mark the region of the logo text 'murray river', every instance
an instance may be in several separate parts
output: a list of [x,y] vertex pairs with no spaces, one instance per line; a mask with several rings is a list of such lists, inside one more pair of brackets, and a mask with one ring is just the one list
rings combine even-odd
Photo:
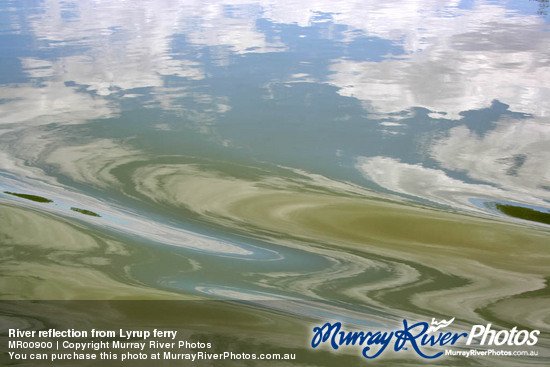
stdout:
[[540,331],[534,330],[529,333],[525,330],[519,331],[515,327],[509,332],[504,330],[497,332],[491,329],[491,324],[485,325],[474,325],[469,335],[465,332],[460,333],[444,332],[435,333],[440,329],[445,328],[453,322],[454,318],[448,321],[444,320],[437,322],[433,319],[431,327],[427,322],[420,322],[410,325],[407,320],[403,318],[403,329],[394,331],[342,331],[342,326],[340,322],[331,323],[327,322],[322,326],[313,327],[313,337],[310,345],[315,348],[322,343],[329,343],[332,348],[336,350],[343,346],[363,346],[362,354],[365,358],[372,359],[377,357],[392,345],[395,352],[412,348],[419,356],[428,359],[440,357],[445,352],[441,351],[434,354],[425,353],[425,347],[434,347],[452,345],[456,344],[459,340],[466,339],[464,344],[469,345],[473,342],[475,337],[483,336],[480,346],[484,345],[487,340],[489,345],[501,345],[505,344],[512,345],[535,345]]

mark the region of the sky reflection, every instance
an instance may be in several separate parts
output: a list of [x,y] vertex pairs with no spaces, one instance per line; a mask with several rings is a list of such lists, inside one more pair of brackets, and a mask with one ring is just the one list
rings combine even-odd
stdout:
[[[167,155],[202,155],[204,144],[217,146],[218,152],[297,168],[364,185],[464,208],[466,197],[500,198],[547,206],[549,181],[546,168],[549,156],[547,130],[550,107],[550,40],[547,19],[539,14],[536,4],[476,1],[335,2],[314,0],[290,4],[272,1],[145,1],[133,4],[87,1],[69,2],[51,0],[15,9],[6,4],[2,7],[2,56],[0,129],[4,166],[33,171],[44,180],[56,181],[65,178],[94,186],[115,186],[108,166],[98,177],[86,176],[86,161],[101,166],[103,145],[110,145],[106,151],[128,150],[120,154],[148,158]],[[378,178],[374,170],[386,169],[393,172],[399,164],[424,169],[428,176],[440,171],[439,199],[409,187],[410,176],[398,185],[386,176]],[[465,189],[463,201],[446,191],[444,181]],[[24,136],[28,150],[14,146]],[[36,167],[20,162],[37,161]]]

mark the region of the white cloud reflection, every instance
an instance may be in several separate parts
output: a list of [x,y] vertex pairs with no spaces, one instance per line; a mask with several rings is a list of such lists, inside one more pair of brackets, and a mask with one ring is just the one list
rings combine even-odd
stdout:
[[[455,23],[455,33],[435,36],[430,40],[430,46],[410,53],[407,57],[385,60],[381,62],[355,61],[344,59],[336,60],[331,67],[330,83],[340,88],[339,94],[360,99],[368,111],[378,114],[388,114],[408,110],[412,107],[423,107],[435,113],[432,117],[443,117],[451,119],[461,119],[461,112],[489,107],[494,99],[509,105],[511,110],[541,116],[548,116],[550,112],[550,64],[548,60],[549,39],[537,37],[535,18],[531,24],[518,17],[516,24],[488,23],[488,19],[479,19],[476,12],[475,17],[466,15],[448,20],[451,28]],[[518,42],[508,42],[515,38]],[[418,27],[422,25],[420,17]]]
[[[88,120],[112,117],[117,110],[112,104],[103,99],[97,98],[85,93],[79,93],[75,88],[66,86],[63,82],[55,81],[43,83],[39,88],[30,83],[5,86],[0,89],[0,99],[5,99],[2,104],[2,112],[0,112],[0,124],[10,124],[12,129],[19,129],[29,125],[46,125],[51,123],[74,124],[81,123]],[[41,69],[40,73],[46,73],[46,69]]]
[[[550,123],[536,120],[507,120],[499,123],[496,128],[481,137],[464,126],[458,126],[450,130],[448,136],[434,142],[431,149],[433,156],[446,171],[440,169],[426,168],[419,164],[408,164],[393,158],[383,157],[358,157],[356,168],[367,178],[384,188],[401,194],[413,196],[449,206],[470,210],[482,210],[470,201],[474,199],[512,201],[530,205],[547,206],[547,200],[550,200],[550,150]],[[470,178],[481,183],[470,183],[450,177],[449,171],[464,172]]]
[[[41,8],[45,12],[28,16],[28,29],[38,40],[49,43],[51,47],[75,47],[79,52],[68,52],[49,61],[32,58],[21,59],[22,66],[29,77],[48,81],[50,89],[41,97],[68,100],[85,98],[64,83],[74,83],[101,98],[123,90],[134,96],[138,88],[154,88],[160,96],[167,87],[165,76],[175,76],[191,80],[199,80],[209,77],[203,65],[184,55],[176,55],[173,48],[179,37],[190,45],[214,47],[211,57],[220,64],[226,63],[230,54],[277,52],[287,51],[289,47],[276,32],[269,34],[257,24],[261,18],[279,24],[294,24],[305,28],[319,22],[331,24],[323,36],[328,39],[336,37],[335,25],[345,26],[344,42],[360,37],[379,37],[403,48],[404,55],[379,62],[363,61],[341,58],[332,60],[328,82],[339,88],[339,94],[359,99],[370,112],[383,115],[409,110],[413,107],[426,107],[437,117],[460,119],[460,112],[488,107],[493,100],[499,100],[515,111],[547,116],[550,106],[550,59],[547,51],[550,47],[550,40],[539,33],[541,19],[534,15],[517,14],[494,2],[476,1],[471,9],[459,9],[460,1],[411,0],[402,2],[368,2],[353,0],[342,2],[312,0],[296,3],[289,3],[266,0],[252,3],[244,0],[216,1],[142,1],[129,6],[124,2],[85,1],[68,3],[57,0],[46,0]],[[177,104],[177,95],[168,94],[167,100],[158,96],[159,102]],[[86,104],[82,100],[71,102],[72,107]],[[21,103],[12,107],[8,110],[21,110]]]
[[277,23],[296,24],[306,28],[316,22],[320,14],[329,14],[332,23],[347,26],[347,41],[363,36],[376,37],[390,41],[403,48],[404,54],[389,58],[381,62],[359,61],[345,57],[332,61],[329,83],[339,88],[339,94],[360,99],[369,112],[382,115],[410,110],[413,107],[423,107],[432,111],[434,117],[461,119],[461,112],[489,107],[494,99],[509,105],[511,110],[548,117],[550,106],[550,79],[549,38],[541,36],[542,19],[534,15],[519,14],[493,2],[475,1],[471,9],[459,9],[460,1],[443,1],[366,2],[362,1],[331,2],[311,0],[293,4],[262,1],[265,17]]
[[[220,1],[142,1],[129,5],[123,2],[93,0],[68,3],[57,0],[47,0],[40,6],[43,12],[24,15],[28,21],[24,26],[13,24],[13,32],[29,32],[45,50],[59,50],[45,60],[35,55],[20,58],[21,65],[30,82],[1,86],[2,111],[0,123],[8,125],[3,131],[53,123],[62,125],[112,117],[121,111],[117,96],[137,97],[145,93],[155,101],[146,103],[202,121],[197,131],[215,135],[211,126],[217,117],[232,109],[230,98],[194,91],[189,86],[167,84],[167,76],[185,79],[191,83],[211,77],[206,67],[193,52],[205,52],[201,47],[209,46],[211,62],[220,65],[228,62],[228,55],[288,51],[292,45],[281,36],[280,29],[262,29],[259,20],[307,28],[321,21],[328,24],[321,37],[337,40],[336,25],[341,26],[338,41],[345,43],[361,37],[378,37],[403,48],[403,55],[388,55],[380,62],[354,60],[348,57],[330,60],[327,83],[337,86],[339,94],[359,99],[368,111],[382,116],[423,106],[432,112],[432,116],[459,119],[464,111],[486,108],[495,100],[508,104],[510,110],[545,118],[550,112],[550,38],[540,31],[541,19],[534,15],[517,14],[494,2],[475,1],[471,9],[459,9],[460,1],[412,0],[401,2],[367,2],[355,0],[337,2],[313,0],[291,3],[263,0],[252,3],[242,0]],[[524,122],[502,123],[493,131],[480,138],[465,127],[457,127],[433,146],[432,154],[444,169],[464,172],[479,184],[470,184],[453,179],[442,170],[428,169],[382,157],[361,158],[357,167],[376,182],[392,190],[441,201],[444,192],[452,198],[462,189],[464,198],[485,193],[483,197],[508,198],[512,192],[526,202],[536,202],[548,197],[548,159],[543,144],[547,143],[548,125],[534,120]],[[66,175],[79,177],[62,150],[49,148],[50,157]],[[263,84],[267,91],[273,83],[294,81],[312,83],[316,81],[311,75],[290,70],[285,80]],[[116,142],[110,142],[109,149],[96,151],[88,157],[66,154],[75,159],[89,158],[99,164],[102,152],[116,150]],[[200,107],[195,111],[186,111],[182,99],[192,99]],[[418,186],[422,176],[430,187],[441,185],[424,193]],[[505,139],[518,132],[522,142],[517,144]],[[88,139],[79,152],[107,141],[90,143]],[[178,42],[186,42],[185,51],[175,49]],[[157,129],[170,130],[169,124],[155,124]],[[391,174],[379,175],[379,170],[384,165]],[[385,121],[384,126],[394,126],[395,122]],[[503,138],[509,145],[498,145]],[[219,136],[220,143],[231,144]]]
[[509,199],[521,194],[530,194],[546,200],[550,200],[550,141],[550,120],[506,120],[499,123],[496,128],[481,136],[463,126],[458,126],[450,130],[447,137],[436,142],[432,148],[433,157],[446,169],[465,172],[470,178],[492,184],[513,193]]

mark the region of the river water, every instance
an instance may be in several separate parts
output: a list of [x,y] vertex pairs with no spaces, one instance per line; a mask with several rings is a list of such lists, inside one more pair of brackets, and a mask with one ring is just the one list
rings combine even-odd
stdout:
[[[498,365],[549,364],[550,316],[548,281],[550,270],[550,38],[547,1],[303,1],[299,2],[223,0],[45,1],[3,1],[0,5],[0,297],[5,300],[201,300],[234,301],[208,304],[218,315],[243,321],[235,330],[263,339],[270,329],[275,343],[298,345],[298,353],[311,354],[307,331],[324,320],[341,320],[360,327],[390,328],[405,319],[423,321],[456,318],[455,327],[469,330],[472,325],[492,323],[496,329],[541,329],[536,358],[499,358]],[[339,357],[364,364],[359,353],[342,351],[310,364],[340,365]],[[434,364],[494,365],[495,358],[439,359]],[[407,366],[419,359],[390,351],[386,357]],[[223,327],[218,319],[209,321],[205,331]]]

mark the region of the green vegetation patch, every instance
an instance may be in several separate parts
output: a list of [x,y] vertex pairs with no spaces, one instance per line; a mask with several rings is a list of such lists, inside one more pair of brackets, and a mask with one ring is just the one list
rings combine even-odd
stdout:
[[547,224],[550,224],[550,213],[541,212],[533,209],[519,206],[500,204],[495,202],[495,207],[501,212],[507,215],[518,218],[526,220],[534,221]]
[[4,193],[22,198],[33,201],[43,203],[47,203],[54,202],[51,200],[40,196],[27,194],[17,193],[12,192],[4,191]]
[[71,210],[83,214],[96,217],[101,217],[100,215],[94,212],[87,210],[79,208],[73,207],[71,207]]

